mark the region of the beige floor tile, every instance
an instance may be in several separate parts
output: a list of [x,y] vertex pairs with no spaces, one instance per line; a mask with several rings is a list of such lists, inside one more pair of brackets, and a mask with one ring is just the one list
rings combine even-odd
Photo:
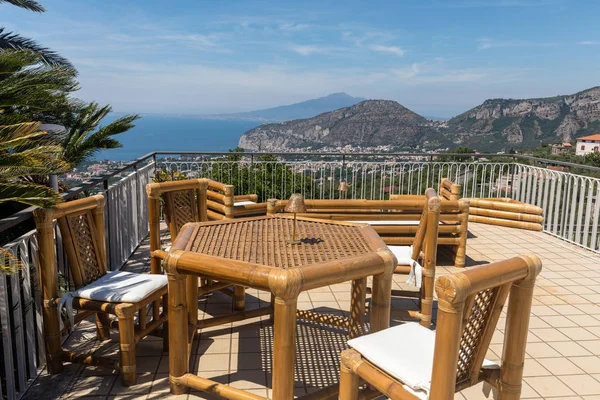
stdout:
[[589,351],[594,355],[600,355],[600,340],[595,340],[583,341],[583,340],[578,343]]
[[529,343],[526,348],[526,352],[529,357],[536,359],[540,358],[559,357],[560,353],[555,349],[546,343],[541,342],[539,343]]
[[225,370],[228,371],[230,363],[229,359],[229,355],[225,354],[206,354],[204,355],[199,355],[196,361],[196,370],[200,372],[209,371],[221,371]]
[[120,396],[134,394],[148,394],[151,388],[154,381],[155,375],[154,373],[146,373],[142,374],[137,374],[137,384],[130,386],[123,386],[120,379],[117,379],[110,392],[110,395]]
[[530,329],[530,332],[536,335],[540,339],[545,342],[550,342],[565,341],[570,339],[558,330],[554,328],[542,328],[540,329]]
[[553,342],[549,344],[561,354],[566,357],[582,356],[589,355],[593,354],[577,343],[569,341],[562,342]]
[[540,362],[534,359],[527,359],[524,364],[523,376],[526,377],[544,376],[553,375],[549,371],[546,366],[548,359],[544,359]]
[[547,376],[545,377],[534,377],[524,378],[524,380],[536,392],[543,397],[551,397],[549,396],[558,397],[574,395],[577,394],[564,383],[555,376]]
[[540,360],[544,368],[554,375],[562,375],[581,374],[585,372],[567,358],[561,357],[556,358],[545,358]]
[[563,382],[577,394],[580,395],[600,395],[600,382],[589,375],[582,374],[582,375],[559,376],[559,379]]
[[576,341],[582,341],[598,339],[598,337],[588,330],[584,328],[578,327],[567,327],[562,329],[561,327],[560,332],[565,335],[570,339]]
[[117,379],[117,375],[109,375],[105,376],[83,376],[77,379],[75,383],[67,390],[65,398],[79,398],[85,396],[95,396],[108,395]]
[[589,374],[600,374],[600,357],[594,356],[585,356],[583,357],[571,357],[570,360],[585,372]]

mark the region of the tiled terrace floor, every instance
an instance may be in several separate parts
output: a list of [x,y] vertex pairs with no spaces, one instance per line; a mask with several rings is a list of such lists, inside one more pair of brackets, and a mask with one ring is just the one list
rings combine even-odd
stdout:
[[[534,232],[470,223],[468,246],[469,265],[473,266],[504,259],[518,254],[535,253],[543,259],[543,270],[537,282],[529,332],[522,398],[600,399],[600,260],[600,256],[540,232]],[[202,332],[193,349],[192,366],[200,375],[269,397],[272,326],[263,318],[219,327]],[[117,374],[111,370],[67,364],[64,373],[53,376],[42,373],[24,396],[28,399],[72,398],[99,399],[159,399],[163,398],[204,399],[212,397],[199,392],[170,397],[168,386],[168,354],[163,352],[161,339],[146,339],[138,345],[138,385],[128,388],[121,387]],[[296,364],[297,394],[301,395],[338,381],[338,355],[345,345],[345,333],[334,328],[320,329],[309,323],[298,323],[298,360]],[[349,309],[350,293],[349,283],[301,294],[299,308],[341,313]],[[69,345],[76,347],[98,346],[98,351],[116,355],[116,341],[101,344],[86,340],[94,337],[94,329],[69,337]],[[231,300],[223,295],[218,294],[200,300],[203,313],[215,315],[231,312]],[[492,341],[489,358],[498,361],[502,346],[504,321],[500,319],[498,330]],[[148,263],[148,248],[142,246],[129,263],[128,269],[144,270]],[[247,304],[250,309],[267,303],[270,295],[248,289]],[[480,385],[457,394],[456,399],[485,399]],[[437,274],[450,273],[456,271],[443,257]],[[393,308],[406,306],[406,300],[394,299]],[[400,286],[402,276],[397,276],[395,285]]]

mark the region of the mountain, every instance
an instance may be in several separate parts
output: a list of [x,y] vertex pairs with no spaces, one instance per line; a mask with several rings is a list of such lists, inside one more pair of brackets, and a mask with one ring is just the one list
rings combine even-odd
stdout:
[[266,109],[254,111],[238,113],[205,116],[208,118],[215,119],[224,119],[247,120],[267,122],[277,122],[311,117],[326,112],[353,105],[366,99],[359,97],[353,97],[345,93],[334,93],[327,96],[309,100],[303,102]]
[[385,146],[397,150],[434,150],[447,147],[467,146],[477,150],[494,152],[503,150],[536,147],[541,143],[552,143],[570,141],[579,136],[600,132],[600,87],[594,87],[574,94],[536,99],[491,99],[447,121],[436,121],[422,117],[394,101],[382,100],[367,100],[351,106],[318,115],[314,117],[273,124],[264,124],[243,134],[239,141],[239,146],[251,150],[273,151],[294,148],[312,148],[353,146],[370,147]]
[[431,128],[432,122],[406,108],[394,101],[386,100],[368,100],[348,107],[321,114],[311,118],[294,120],[280,123],[264,124],[243,134],[239,142],[239,146],[246,149],[267,151],[308,147],[317,148],[327,146],[334,147],[347,145],[368,147],[385,146],[392,146],[400,148],[412,148],[424,144],[432,136],[441,137],[440,133]]
[[540,142],[551,143],[569,141],[579,136],[600,132],[600,87],[594,87],[574,94],[547,98],[525,99],[520,100],[512,99],[495,99],[487,100],[482,104],[449,120],[447,124],[455,143],[469,146],[481,150],[494,151],[512,147],[517,148],[536,147]]

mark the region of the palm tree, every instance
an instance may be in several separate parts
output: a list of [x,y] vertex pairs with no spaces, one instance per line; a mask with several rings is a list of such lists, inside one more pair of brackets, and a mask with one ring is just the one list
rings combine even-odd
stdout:
[[0,117],[0,124],[7,125],[14,123],[41,120],[45,122],[53,122],[70,104],[69,93],[78,89],[78,84],[75,78],[75,73],[72,69],[62,66],[48,66],[41,64],[42,56],[30,50],[2,50],[0,54],[0,110],[4,110]]
[[133,122],[139,118],[139,115],[126,115],[105,126],[98,127],[100,123],[113,109],[108,105],[100,107],[97,103],[93,102],[88,104],[76,105],[74,111],[65,113],[61,119],[61,124],[65,126],[65,131],[57,135],[62,148],[61,157],[65,162],[74,167],[85,161],[89,161],[100,149],[109,149],[122,147],[122,145],[114,136],[125,132],[134,127]]
[[0,126],[0,205],[7,202],[14,201],[41,207],[49,207],[63,200],[60,195],[48,187],[31,182],[23,178],[27,176],[44,176],[65,171],[68,165],[57,156],[62,149],[50,140],[45,140],[46,132],[39,130],[40,122],[29,122],[5,126]]
[[33,0],[0,0],[0,3],[7,3],[26,9],[37,12],[45,12],[45,10],[43,6],[37,2]]
[[[5,27],[0,27],[0,51],[9,49],[18,50],[30,50],[40,55],[43,62],[48,65],[60,65],[75,70],[73,65],[68,60],[57,53],[47,48],[40,45],[32,39],[25,38],[15,33],[9,32],[5,32]],[[0,4],[5,3],[11,4],[25,9],[37,12],[45,12],[44,7],[36,1],[32,0],[0,0]]]

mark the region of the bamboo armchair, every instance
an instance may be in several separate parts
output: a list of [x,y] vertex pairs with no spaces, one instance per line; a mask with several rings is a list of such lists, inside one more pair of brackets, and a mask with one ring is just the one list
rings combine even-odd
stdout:
[[[497,389],[499,400],[515,400],[520,398],[526,342],[535,280],[541,269],[541,261],[534,255],[517,257],[439,278],[436,284],[439,306],[436,331],[431,331],[413,323],[407,323],[352,340],[348,342],[352,348],[342,352],[341,363],[340,400],[358,399],[361,378],[371,386],[363,390],[365,397],[372,397],[373,388],[392,399],[425,399],[444,400],[453,398],[455,393],[483,381]],[[510,299],[507,312],[501,367],[484,359],[504,304],[510,292]]]
[[[420,311],[407,310],[406,312],[410,318],[417,318],[421,325],[428,328],[431,324],[436,263],[439,221],[441,201],[434,189],[429,188],[425,192],[425,203],[412,246],[388,246],[397,258],[398,264],[393,273],[406,274],[413,278],[419,291],[392,290],[392,296],[415,297],[419,299]],[[417,264],[420,259],[421,265]]]
[[207,180],[208,184],[207,191],[207,214],[208,220],[217,220],[264,215],[266,214],[267,207],[266,203],[258,203],[258,197],[256,194],[234,195],[234,186],[225,184],[211,180]]
[[[216,184],[216,182],[205,179],[191,179],[147,184],[146,189],[148,197],[148,206],[150,233],[151,268],[153,273],[160,270],[160,265],[167,253],[161,248],[160,231],[160,199],[164,199],[164,211],[165,219],[168,225],[172,244],[185,223],[208,221],[208,206],[209,201],[208,190],[210,183]],[[230,288],[231,284],[202,279],[202,289],[198,291],[198,277],[191,277],[187,282],[190,286],[187,291],[190,297],[187,302],[196,302],[199,294],[207,294],[219,290],[228,295],[232,296],[234,300],[234,309],[239,310],[245,309],[245,288],[241,286],[234,286],[233,292]]]
[[[104,210],[105,200],[102,194],[90,197],[61,204],[52,209],[35,209],[34,215],[38,233],[42,292],[44,302],[43,315],[47,365],[48,371],[52,374],[62,371],[64,361],[78,362],[89,365],[109,366],[120,371],[123,383],[128,386],[136,383],[136,343],[148,335],[154,333],[167,319],[167,277],[157,270],[155,274],[138,274],[121,271],[106,272],[106,251],[104,229]],[[120,351],[120,361],[64,350],[61,345],[61,321],[59,305],[65,300],[72,326],[92,314],[96,315],[97,336],[99,340],[110,340],[109,328],[119,329]],[[54,219],[57,219],[76,291],[66,294],[59,298],[54,227]],[[164,347],[169,346],[165,324],[162,334]],[[148,306],[152,306],[152,319],[148,321],[147,314]],[[80,312],[72,318],[71,305]],[[117,316],[116,321],[110,319],[110,315]],[[138,313],[138,324],[133,322]],[[163,302],[162,313],[160,307],[161,297]]]

